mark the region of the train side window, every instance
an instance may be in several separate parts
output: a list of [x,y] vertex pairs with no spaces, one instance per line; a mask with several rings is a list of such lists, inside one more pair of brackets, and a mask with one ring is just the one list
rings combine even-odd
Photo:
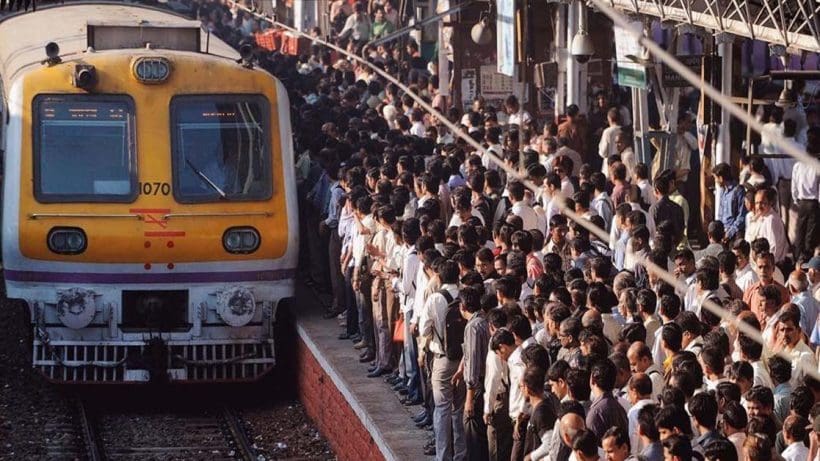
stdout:
[[35,98],[33,107],[34,139],[34,193],[37,200],[44,203],[59,202],[133,202],[137,196],[134,102],[130,97],[122,95],[40,95]]
[[266,98],[256,95],[186,95],[174,97],[171,102],[173,189],[175,199],[181,203],[193,203],[212,202],[221,200],[262,201],[270,199],[272,192],[270,138],[270,106]]

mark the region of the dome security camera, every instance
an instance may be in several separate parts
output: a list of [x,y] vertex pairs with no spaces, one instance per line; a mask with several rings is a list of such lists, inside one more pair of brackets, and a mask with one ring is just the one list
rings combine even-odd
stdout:
[[590,37],[585,31],[581,30],[574,36],[571,44],[570,53],[576,60],[578,62],[582,64],[587,63],[595,53],[594,46]]

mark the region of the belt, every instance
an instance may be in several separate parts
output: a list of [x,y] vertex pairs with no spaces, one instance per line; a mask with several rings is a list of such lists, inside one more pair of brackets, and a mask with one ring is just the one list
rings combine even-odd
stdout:
[[808,199],[804,199],[800,198],[799,199],[795,199],[799,202],[803,202],[818,203],[818,200],[813,198]]

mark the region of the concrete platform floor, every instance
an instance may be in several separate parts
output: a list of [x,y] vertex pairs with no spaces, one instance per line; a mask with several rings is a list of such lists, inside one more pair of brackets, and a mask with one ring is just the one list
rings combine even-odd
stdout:
[[298,333],[350,404],[379,447],[386,460],[409,460],[434,459],[423,455],[423,448],[431,433],[415,427],[411,418],[421,410],[421,406],[406,407],[399,402],[397,395],[382,378],[366,378],[368,364],[358,363],[359,352],[353,348],[350,340],[339,340],[338,336],[342,331],[336,319],[323,319],[322,315],[329,299],[300,284],[297,288],[296,302],[292,303]]

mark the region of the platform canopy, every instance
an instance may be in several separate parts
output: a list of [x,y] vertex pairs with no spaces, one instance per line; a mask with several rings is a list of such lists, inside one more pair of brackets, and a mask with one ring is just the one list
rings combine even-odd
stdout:
[[614,7],[627,13],[652,16],[664,21],[687,24],[712,30],[716,33],[722,32],[784,46],[791,53],[801,50],[820,53],[820,0],[606,0]]

